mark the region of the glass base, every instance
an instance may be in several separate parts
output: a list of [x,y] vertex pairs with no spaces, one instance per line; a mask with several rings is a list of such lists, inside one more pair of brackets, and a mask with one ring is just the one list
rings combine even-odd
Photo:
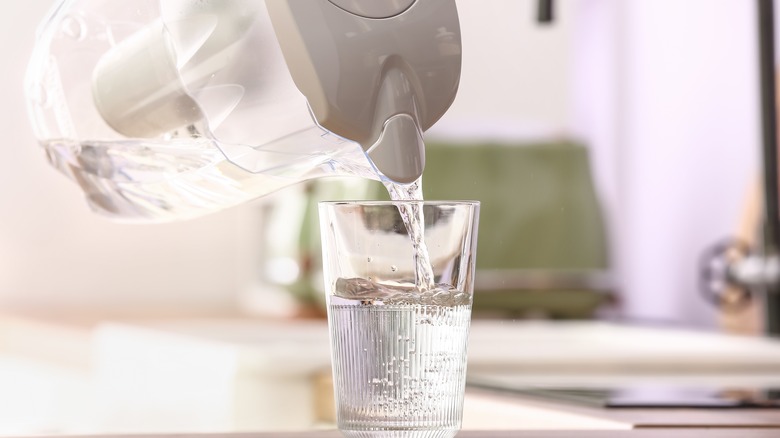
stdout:
[[423,430],[418,429],[414,430],[406,429],[408,430],[341,430],[341,433],[348,438],[450,438],[454,437],[460,431],[457,429],[441,429],[435,430],[431,429]]

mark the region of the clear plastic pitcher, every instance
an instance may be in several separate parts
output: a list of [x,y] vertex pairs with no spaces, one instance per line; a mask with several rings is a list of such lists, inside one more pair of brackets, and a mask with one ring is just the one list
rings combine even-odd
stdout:
[[[29,112],[36,135],[52,164],[80,186],[95,212],[126,220],[170,220],[191,218],[245,202],[299,181],[330,175],[349,175],[378,179],[383,177],[369,151],[384,140],[422,150],[421,134],[444,113],[456,94],[460,69],[460,38],[454,0],[403,1],[369,6],[387,17],[367,17],[359,2],[328,0],[130,0],[65,0],[57,3],[41,27],[26,79]],[[335,35],[331,40],[312,34],[322,18],[352,21],[322,29]],[[297,21],[301,34],[280,38],[280,22]],[[366,124],[364,139],[349,135],[360,122]],[[422,170],[423,160],[413,154],[410,164]],[[371,39],[393,42],[384,48],[370,43]],[[283,8],[289,16],[275,17],[273,8]],[[420,36],[406,29],[413,25],[422,30]]]

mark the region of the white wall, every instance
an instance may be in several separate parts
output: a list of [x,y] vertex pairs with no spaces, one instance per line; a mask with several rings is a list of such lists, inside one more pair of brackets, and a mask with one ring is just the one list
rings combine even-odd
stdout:
[[673,321],[709,326],[714,325],[714,309],[697,294],[698,258],[705,248],[734,233],[750,184],[758,177],[760,148],[754,2],[739,0],[632,0],[626,3],[615,0],[584,0],[577,2],[578,27],[573,33],[577,60],[573,72],[573,129],[591,143],[600,182],[617,241],[615,246],[617,267],[627,314],[631,318]]
[[569,95],[571,90],[568,81],[571,56],[570,21],[574,2],[559,2],[556,21],[552,26],[539,26],[536,21],[537,0],[493,0],[487,1],[459,0],[457,4],[460,16],[463,48],[463,61],[461,83],[457,98],[448,112],[432,130],[431,135],[461,134],[464,130],[492,136],[519,138],[534,138],[565,133],[569,117]]

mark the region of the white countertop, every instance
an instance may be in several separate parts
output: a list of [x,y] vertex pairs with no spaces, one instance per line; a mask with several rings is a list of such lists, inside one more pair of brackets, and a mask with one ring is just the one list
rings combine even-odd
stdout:
[[[138,322],[104,322],[94,325],[62,325],[22,319],[0,319],[0,378],[0,382],[39,382],[37,389],[11,386],[32,395],[27,400],[47,400],[37,413],[43,415],[39,425],[45,431],[61,428],[69,432],[189,432],[307,429],[317,422],[317,380],[329,374],[328,330],[325,321],[268,321],[200,318]],[[667,328],[633,327],[596,322],[568,323],[484,321],[473,321],[469,350],[469,370],[473,378],[487,372],[533,386],[593,386],[650,381],[709,384],[729,381],[735,384],[780,386],[780,345],[777,341]],[[464,423],[465,429],[626,429],[630,422],[614,421],[578,412],[559,410],[469,391],[465,404]],[[0,407],[13,402],[8,391],[0,392]],[[69,410],[60,410],[57,404],[69,404]],[[67,420],[56,412],[71,412]]]

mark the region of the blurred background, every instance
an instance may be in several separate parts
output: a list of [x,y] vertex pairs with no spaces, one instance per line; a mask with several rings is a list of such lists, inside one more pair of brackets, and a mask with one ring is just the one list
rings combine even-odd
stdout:
[[[458,1],[463,41],[463,69],[459,95],[447,115],[428,133],[429,150],[425,181],[426,198],[476,198],[483,202],[475,315],[491,320],[482,336],[496,340],[489,330],[500,330],[522,354],[504,358],[484,347],[485,361],[533,360],[526,347],[548,338],[508,334],[530,320],[576,328],[571,342],[590,342],[605,335],[588,330],[612,326],[572,325],[571,320],[676,327],[693,336],[737,331],[760,336],[764,320],[758,296],[752,305],[726,315],[699,294],[699,259],[709,246],[733,235],[755,242],[759,228],[760,128],[756,14],[754,3],[741,0],[560,0],[553,24],[536,23],[536,1],[527,0]],[[195,220],[155,225],[116,224],[90,212],[78,187],[50,167],[28,124],[22,84],[37,25],[52,5],[51,0],[28,0],[1,15],[3,66],[0,75],[5,156],[0,162],[0,363],[0,395],[0,424],[2,433],[165,430],[286,429],[327,423],[327,401],[318,403],[317,379],[327,379],[328,355],[316,266],[317,240],[308,233],[315,220],[308,207],[319,198],[380,196],[375,186],[356,181],[323,181],[287,188],[271,197]],[[634,359],[638,362],[658,353],[646,350]],[[271,414],[273,406],[288,413],[286,418]],[[284,379],[273,364],[287,367]],[[757,349],[758,360],[771,349]]]

